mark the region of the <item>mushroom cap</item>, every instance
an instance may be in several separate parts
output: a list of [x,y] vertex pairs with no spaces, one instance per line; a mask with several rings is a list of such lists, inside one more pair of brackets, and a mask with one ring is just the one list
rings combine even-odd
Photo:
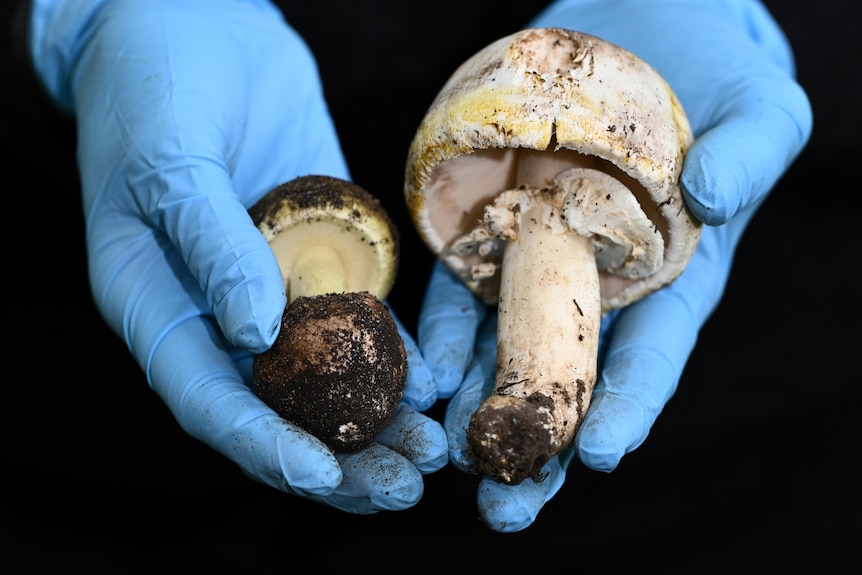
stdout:
[[291,180],[273,189],[248,210],[252,220],[269,243],[278,261],[282,275],[287,286],[295,261],[311,247],[326,246],[336,250],[346,271],[347,292],[367,291],[382,300],[388,295],[395,281],[399,259],[399,235],[397,229],[378,199],[355,183],[334,177],[319,175],[306,175]]
[[[623,306],[673,281],[683,270],[698,243],[701,226],[686,207],[678,182],[685,153],[693,140],[689,122],[670,87],[653,68],[628,51],[594,36],[558,28],[526,29],[493,42],[462,64],[451,76],[432,103],[409,148],[405,178],[405,198],[416,229],[431,250],[477,295],[489,304],[498,301],[500,250],[466,251],[455,246],[483,217],[486,207],[503,192],[517,187],[518,158],[524,154],[552,154],[562,173],[569,168],[593,168],[613,177],[631,191],[663,243],[658,269],[646,277],[621,277],[599,266],[603,310]],[[595,246],[608,242],[593,229]]]

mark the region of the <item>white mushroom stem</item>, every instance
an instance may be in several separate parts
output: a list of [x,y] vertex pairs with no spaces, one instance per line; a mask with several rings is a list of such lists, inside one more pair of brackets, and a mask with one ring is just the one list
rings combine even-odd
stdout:
[[498,321],[498,359],[495,386],[495,393],[526,399],[538,393],[553,397],[557,409],[550,413],[551,451],[556,453],[572,440],[576,427],[586,410],[596,378],[598,336],[601,311],[599,280],[593,249],[588,239],[575,233],[555,233],[541,220],[542,204],[522,215],[517,239],[509,242],[505,249],[501,272]]
[[[520,215],[517,236],[506,244],[502,260],[498,320],[498,360],[495,387],[498,393],[525,398],[537,392],[557,394],[564,405],[570,406],[570,412],[555,413],[556,424],[551,427],[564,433],[559,436],[552,434],[552,449],[563,448],[573,437],[574,431],[589,402],[589,396],[596,378],[598,336],[601,311],[600,286],[596,260],[590,239],[573,231],[553,225],[559,218],[561,206],[543,202],[535,205]],[[518,181],[536,186],[553,185],[555,177],[562,168],[553,154],[522,154],[518,167]],[[570,393],[573,388],[578,392],[573,398]],[[542,195],[549,200],[556,196]],[[570,159],[566,167],[572,168]]]
[[[538,196],[543,199],[516,216],[519,222],[514,237],[505,245],[501,268],[498,319],[498,353],[494,394],[487,399],[473,417],[470,434],[474,456],[481,471],[504,482],[517,484],[527,477],[539,478],[540,467],[570,444],[588,407],[597,376],[598,337],[601,312],[600,283],[593,247],[589,238],[570,230],[560,222],[560,211],[567,194],[548,189]],[[558,167],[555,162],[545,163],[533,156],[519,167],[519,180],[552,185]]]
[[309,247],[298,256],[293,265],[292,271],[287,283],[287,293],[289,302],[293,302],[296,298],[333,293],[342,293],[348,291],[345,267],[338,252],[329,246],[320,245]]

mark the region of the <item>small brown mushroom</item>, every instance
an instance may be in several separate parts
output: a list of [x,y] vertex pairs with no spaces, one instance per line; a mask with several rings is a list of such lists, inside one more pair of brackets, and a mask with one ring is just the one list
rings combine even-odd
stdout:
[[377,199],[356,184],[333,177],[312,175],[296,178],[272,190],[248,211],[253,221],[266,238],[279,263],[288,297],[279,334],[272,348],[254,358],[253,375],[257,395],[279,415],[315,435],[334,451],[347,452],[365,448],[390,420],[402,398],[406,382],[407,360],[404,345],[392,316],[383,302],[395,281],[399,254],[398,231]]
[[685,205],[678,182],[684,156],[693,137],[681,106],[665,81],[646,63],[617,46],[590,35],[557,28],[523,30],[492,43],[459,66],[432,103],[411,144],[406,168],[405,195],[414,224],[429,248],[487,304],[498,303],[497,365],[494,391],[472,417],[468,431],[469,448],[481,472],[502,482],[516,485],[529,477],[541,481],[541,467],[570,444],[587,410],[597,376],[598,335],[602,312],[626,305],[672,282],[683,270],[699,241],[700,226]]

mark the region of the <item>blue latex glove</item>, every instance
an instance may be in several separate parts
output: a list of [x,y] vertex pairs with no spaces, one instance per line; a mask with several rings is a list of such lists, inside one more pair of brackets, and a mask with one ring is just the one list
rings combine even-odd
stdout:
[[285,22],[280,12],[266,1],[210,0],[84,0],[73,2],[36,0],[33,5],[29,43],[36,69],[54,100],[76,118],[91,286],[96,303],[110,326],[123,338],[153,387],[185,431],[235,462],[249,476],[278,489],[357,514],[403,509],[415,504],[423,494],[423,474],[437,470],[447,463],[446,436],[440,424],[419,413],[434,402],[433,383],[413,341],[399,323],[411,363],[405,398],[394,419],[372,446],[355,454],[334,456],[319,440],[277,416],[250,391],[252,354],[266,350],[274,341],[287,298],[275,257],[246,210],[274,186],[302,174],[325,174],[348,179],[349,174],[322,92],[315,62],[303,41]]
[[[512,487],[484,478],[480,483],[477,506],[484,521],[493,530],[508,532],[525,529],[563,485],[567,466],[576,456],[589,468],[609,472],[615,469],[623,456],[641,445],[666,402],[672,397],[699,331],[721,299],[737,245],[754,212],[805,145],[813,124],[808,98],[794,80],[794,58],[781,30],[761,4],[753,0],[561,0],[549,6],[529,26],[557,26],[594,34],[628,49],[652,64],[674,89],[691,120],[696,139],[685,160],[682,180],[685,196],[697,217],[706,224],[700,245],[686,270],[674,284],[629,307],[606,314],[601,324],[599,377],[590,408],[572,446],[543,469],[549,475],[541,484],[529,480]],[[445,423],[450,444],[450,460],[462,471],[475,473],[477,468],[467,452],[466,429],[471,415],[493,390],[496,318],[465,302],[471,297],[455,278],[438,264],[429,286],[419,327],[419,346],[439,381],[439,391],[455,393],[447,407]]]

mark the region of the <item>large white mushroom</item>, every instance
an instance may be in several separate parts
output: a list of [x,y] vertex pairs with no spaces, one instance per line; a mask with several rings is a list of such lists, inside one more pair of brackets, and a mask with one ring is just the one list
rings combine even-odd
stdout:
[[556,28],[526,29],[492,43],[459,66],[433,101],[409,148],[404,192],[415,227],[430,249],[476,294],[489,304],[498,303],[498,348],[494,392],[473,415],[468,432],[469,447],[481,472],[505,483],[516,484],[529,477],[539,481],[542,466],[571,443],[589,405],[597,374],[598,334],[602,313],[628,304],[672,282],[683,271],[700,238],[700,226],[686,207],[678,182],[684,156],[693,139],[689,123],[672,90],[654,69],[631,53],[592,35]]

